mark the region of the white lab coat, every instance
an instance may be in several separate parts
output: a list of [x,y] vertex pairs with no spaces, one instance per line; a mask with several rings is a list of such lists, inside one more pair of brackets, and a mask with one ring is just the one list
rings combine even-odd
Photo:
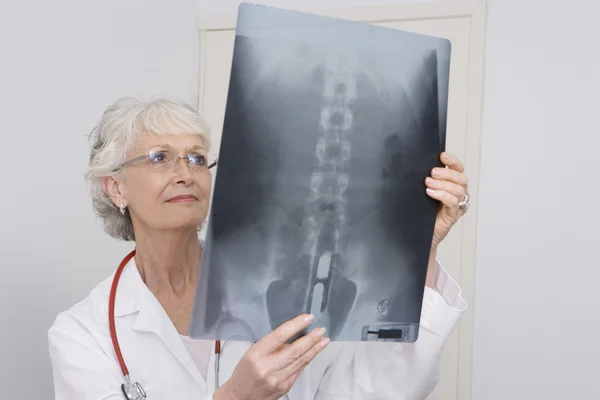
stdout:
[[[415,344],[362,342],[356,343],[331,342],[306,368],[288,395],[290,400],[363,400],[370,399],[411,400],[424,399],[433,389],[439,378],[439,363],[444,344],[466,306],[458,286],[440,265],[436,263],[436,289],[425,288],[419,338]],[[118,289],[115,311],[116,326],[121,350],[133,381],[138,381],[146,392],[149,400],[211,400],[214,389],[214,353],[210,358],[206,381],[202,376],[174,326],[160,304],[143,282],[132,259],[122,274]],[[59,315],[48,332],[49,348],[52,365],[56,400],[124,400],[121,388],[123,377],[111,342],[108,323],[108,302],[112,276],[95,288],[86,299]],[[227,380],[249,345],[241,342],[226,342],[222,351],[219,376],[221,384]]]

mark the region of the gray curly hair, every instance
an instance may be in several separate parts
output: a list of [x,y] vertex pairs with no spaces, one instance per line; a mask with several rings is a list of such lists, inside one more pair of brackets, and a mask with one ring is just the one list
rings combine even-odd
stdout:
[[85,176],[90,192],[94,211],[101,220],[105,231],[112,237],[128,241],[135,240],[131,217],[128,211],[123,215],[118,207],[105,192],[102,186],[102,178],[123,173],[123,171],[115,172],[137,141],[140,134],[144,132],[154,135],[175,134],[197,134],[201,136],[207,152],[210,148],[210,136],[209,129],[205,121],[191,106],[177,101],[166,99],[161,99],[145,102],[129,97],[118,99],[106,109],[90,137],[93,142],[89,162],[89,166]]

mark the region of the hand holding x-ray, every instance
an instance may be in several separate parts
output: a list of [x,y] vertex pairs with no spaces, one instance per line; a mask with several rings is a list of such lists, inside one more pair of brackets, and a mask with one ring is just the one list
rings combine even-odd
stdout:
[[432,170],[431,177],[426,178],[427,192],[429,196],[441,202],[441,206],[436,217],[432,246],[432,250],[436,250],[438,246],[447,235],[454,224],[465,214],[468,209],[469,204],[468,183],[467,177],[464,174],[464,165],[459,159],[448,153],[442,153],[441,157],[441,161],[448,168],[441,168],[437,167]]
[[[324,336],[325,332],[324,328],[315,328],[309,334],[297,339],[290,344],[287,343],[312,323],[314,316],[303,314],[281,325],[255,344],[248,350],[235,369],[231,377],[213,396],[214,400],[228,399],[245,400],[274,400],[278,399],[289,391],[305,368],[329,343],[329,339]],[[248,390],[251,386],[253,390]]]

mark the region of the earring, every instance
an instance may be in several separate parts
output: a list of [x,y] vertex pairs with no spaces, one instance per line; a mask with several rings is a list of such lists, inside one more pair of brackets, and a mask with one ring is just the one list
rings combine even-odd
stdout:
[[121,203],[120,210],[121,214],[124,215],[125,215],[125,206],[122,204]]

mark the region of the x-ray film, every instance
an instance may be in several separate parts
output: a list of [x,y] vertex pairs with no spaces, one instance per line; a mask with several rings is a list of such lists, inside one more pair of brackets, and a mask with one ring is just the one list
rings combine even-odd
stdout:
[[438,203],[426,196],[424,183],[445,147],[450,51],[450,41],[394,29],[244,3],[239,9],[232,68],[218,166],[190,335],[196,338],[257,341],[284,322],[303,313],[313,313],[316,319],[310,328],[325,326],[332,341],[417,341],[428,261]]

